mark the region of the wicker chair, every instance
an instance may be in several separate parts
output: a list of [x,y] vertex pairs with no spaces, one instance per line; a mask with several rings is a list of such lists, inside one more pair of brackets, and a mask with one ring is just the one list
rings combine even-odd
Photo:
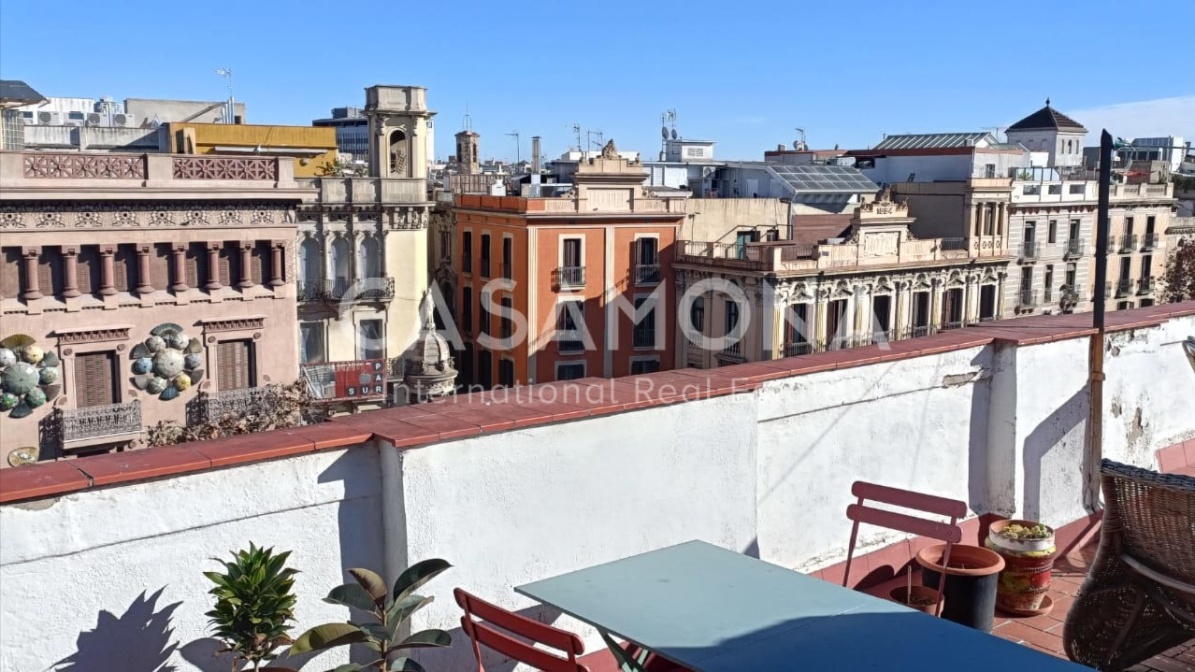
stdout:
[[1157,473],[1104,459],[1100,466],[1105,508],[1097,555],[1065,622],[1062,639],[1067,656],[1074,661],[1106,671],[1121,670],[1185,642],[1195,638],[1195,478]]

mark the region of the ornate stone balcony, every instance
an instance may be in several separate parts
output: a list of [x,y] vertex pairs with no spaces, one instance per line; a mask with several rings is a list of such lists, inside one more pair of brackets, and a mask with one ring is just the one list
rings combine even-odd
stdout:
[[80,448],[105,443],[114,443],[133,440],[139,437],[143,427],[142,423],[140,402],[136,400],[127,403],[95,406],[73,409],[57,409],[59,439],[64,450]]
[[285,157],[253,157],[201,155],[144,154],[105,152],[0,152],[0,191],[4,200],[77,199],[111,198],[118,194],[121,199],[145,200],[254,198],[275,199],[284,196],[297,200],[308,200],[314,196],[314,191],[297,183],[293,173],[293,159]]

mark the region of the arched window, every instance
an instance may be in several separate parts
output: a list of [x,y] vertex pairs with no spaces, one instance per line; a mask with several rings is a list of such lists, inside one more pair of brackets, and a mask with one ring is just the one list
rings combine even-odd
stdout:
[[338,296],[346,290],[351,283],[349,270],[351,253],[349,244],[344,237],[336,237],[331,246],[331,267],[334,290]]
[[406,172],[408,161],[406,143],[406,136],[404,132],[400,130],[394,130],[389,137],[389,162],[391,174],[401,174]]
[[368,278],[378,278],[382,276],[381,265],[380,245],[376,237],[371,236],[367,236],[361,239],[358,255],[358,277],[363,279]]
[[319,243],[315,240],[311,238],[307,238],[300,244],[300,262],[301,266],[300,273],[305,284],[313,285],[319,281],[322,275],[322,261]]

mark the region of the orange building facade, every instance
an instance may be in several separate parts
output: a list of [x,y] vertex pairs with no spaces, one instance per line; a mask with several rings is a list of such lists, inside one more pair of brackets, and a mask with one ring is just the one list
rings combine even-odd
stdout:
[[463,383],[488,388],[591,377],[614,377],[673,368],[675,347],[675,286],[672,265],[676,239],[685,214],[684,198],[656,198],[642,187],[646,174],[639,163],[621,159],[610,150],[578,167],[572,192],[548,198],[460,195],[455,200],[456,271],[459,282],[451,308],[465,348],[458,353],[457,366]]

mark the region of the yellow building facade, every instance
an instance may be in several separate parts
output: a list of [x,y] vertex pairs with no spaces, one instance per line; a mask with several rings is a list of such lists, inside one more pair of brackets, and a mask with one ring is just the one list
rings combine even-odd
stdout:
[[296,177],[316,177],[335,164],[338,154],[334,127],[325,127],[172,122],[168,124],[171,154],[206,154],[292,157],[294,161],[294,173]]

